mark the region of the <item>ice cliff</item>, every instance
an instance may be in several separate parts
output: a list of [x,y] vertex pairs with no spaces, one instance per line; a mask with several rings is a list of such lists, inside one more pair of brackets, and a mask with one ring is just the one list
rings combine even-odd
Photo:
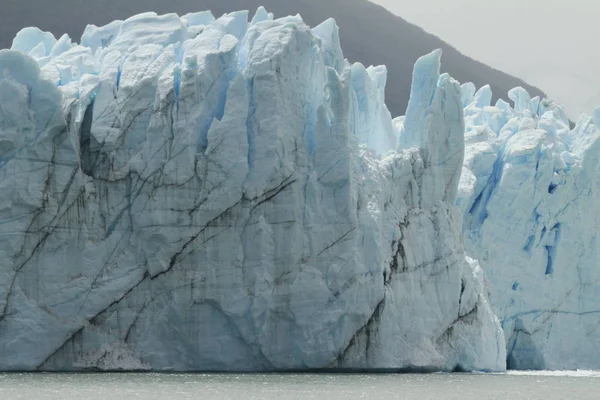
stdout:
[[472,84],[462,86],[462,100],[465,107],[466,149],[458,203],[462,211],[465,242],[469,255],[479,260],[489,281],[490,299],[505,331],[507,342],[508,368],[521,369],[600,369],[600,261],[599,254],[600,200],[598,166],[600,154],[600,109],[591,117],[582,116],[572,130],[562,108],[546,100],[531,97],[520,87],[509,92],[514,108],[502,101],[490,107],[491,93],[487,86],[476,91]]
[[[153,369],[153,370],[259,370],[349,368],[466,369],[504,370],[506,361],[505,336],[485,297],[484,276],[476,261],[466,257],[461,234],[461,211],[455,204],[464,156],[463,96],[459,84],[441,74],[439,51],[418,60],[405,119],[392,122],[383,97],[386,68],[351,65],[342,56],[335,22],[330,20],[311,30],[299,16],[276,19],[261,8],[249,23],[246,11],[215,18],[208,12],[180,16],[146,13],[102,27],[88,26],[79,45],[29,27],[19,33],[11,50],[0,50],[0,370]],[[536,224],[514,230],[533,237],[528,252],[554,261],[554,274],[559,279],[561,260],[588,248],[569,249],[564,240],[571,227],[548,213],[555,206],[549,199]],[[495,240],[486,236],[487,223],[509,223],[493,215],[493,190],[485,190],[486,221],[474,211],[470,230],[476,247]],[[549,149],[520,154],[503,146],[502,161],[508,157],[540,157],[540,171],[556,171],[558,160]],[[575,187],[584,192],[583,180],[594,173],[578,169],[557,184],[556,193]],[[574,137],[572,147],[582,149],[588,145],[585,127]],[[512,356],[529,343],[526,336],[516,337]],[[504,319],[506,328],[536,316]],[[495,185],[498,180],[483,177],[478,169],[473,178]],[[574,202],[591,201],[593,190]],[[477,194],[464,192],[460,201]]]

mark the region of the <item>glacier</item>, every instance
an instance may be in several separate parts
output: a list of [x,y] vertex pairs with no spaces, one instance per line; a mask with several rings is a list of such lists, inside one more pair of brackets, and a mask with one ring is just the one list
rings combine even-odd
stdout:
[[256,371],[334,369],[413,370],[600,369],[600,270],[597,251],[600,109],[571,125],[561,106],[516,88],[507,94],[514,106],[500,99],[493,107],[490,86],[460,85],[441,70],[439,50],[416,61],[407,115],[392,120],[384,99],[386,67],[367,67],[344,60],[334,19],[311,29],[297,16],[277,19],[261,7],[250,20],[245,10],[216,18],[208,11],[181,16],[146,13],[101,27],[88,26],[79,44],[30,27],[18,33],[11,50],[0,51],[0,370],[97,370]]
[[[487,299],[486,277],[475,258],[467,256],[462,236],[464,203],[476,193],[461,184],[461,172],[474,152],[465,144],[464,89],[440,69],[439,50],[416,62],[407,116],[393,121],[384,103],[385,67],[366,67],[343,59],[336,22],[329,20],[311,30],[298,15],[277,19],[261,7],[251,19],[245,10],[215,18],[209,11],[185,15],[145,13],[101,27],[88,26],[78,44],[29,27],[18,33],[11,50],[0,50],[0,370],[43,370],[267,371],[339,368],[413,370],[505,370],[507,357],[504,332]],[[473,226],[472,254],[488,261],[473,249],[489,242],[481,225]],[[560,235],[547,233],[543,243],[567,234],[567,224]],[[516,349],[528,345],[519,336]],[[485,180],[477,169],[474,178]]]
[[490,87],[484,86],[476,92],[473,84],[465,84],[461,88],[465,119],[465,156],[457,203],[461,210],[466,249],[470,256],[479,260],[485,271],[491,303],[502,324],[506,336],[508,367],[514,369],[600,369],[600,268],[598,228],[600,224],[599,202],[600,108],[591,117],[583,115],[572,128],[562,107],[548,100],[533,98],[521,87],[508,92],[515,108],[500,100],[492,107]]

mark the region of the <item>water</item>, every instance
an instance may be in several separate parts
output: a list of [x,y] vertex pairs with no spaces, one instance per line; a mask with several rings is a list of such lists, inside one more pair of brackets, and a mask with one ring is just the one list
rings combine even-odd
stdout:
[[378,375],[354,374],[144,374],[0,374],[0,400],[24,399],[29,400],[81,399],[88,400],[144,399],[149,400],[209,399],[226,400],[257,399],[264,400],[313,399],[341,400],[352,399],[411,399],[426,400],[430,399],[459,400],[477,399],[542,400],[600,400],[600,372],[537,372],[531,373],[488,374],[439,374],[417,375],[382,374]]

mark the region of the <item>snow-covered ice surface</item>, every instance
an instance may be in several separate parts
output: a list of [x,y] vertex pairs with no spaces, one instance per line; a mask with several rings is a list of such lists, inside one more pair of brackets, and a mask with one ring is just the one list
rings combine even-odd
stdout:
[[572,130],[562,108],[546,100],[533,99],[521,88],[513,89],[508,95],[515,104],[514,109],[502,101],[490,107],[491,94],[488,86],[476,92],[472,84],[464,84],[462,88],[466,130],[465,136],[466,148],[458,202],[464,217],[463,226],[468,255],[480,261],[489,282],[490,301],[504,329],[507,342],[508,368],[524,369],[600,369],[600,269],[598,229],[600,222],[598,161],[600,156],[600,108],[593,117],[583,116]]
[[446,75],[439,76],[440,52],[433,53],[417,61],[407,117],[393,122],[383,101],[386,68],[351,65],[343,59],[335,23],[330,20],[311,30],[298,16],[276,19],[261,8],[249,23],[246,11],[215,18],[207,12],[179,16],[147,13],[101,27],[88,26],[79,45],[30,27],[18,33],[12,50],[0,50],[0,370],[142,369],[165,370],[273,370],[335,367],[504,370],[506,357],[503,332],[486,299],[483,274],[476,261],[466,258],[461,236],[461,214],[455,203],[464,153],[464,127],[460,85]]

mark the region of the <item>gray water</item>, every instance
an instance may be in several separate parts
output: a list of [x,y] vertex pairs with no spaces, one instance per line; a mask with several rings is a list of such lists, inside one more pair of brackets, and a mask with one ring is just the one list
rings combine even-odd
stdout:
[[0,400],[24,399],[31,400],[80,399],[89,400],[142,399],[146,400],[165,399],[258,399],[262,400],[319,399],[335,400],[342,399],[416,399],[420,400],[437,399],[451,400],[490,399],[533,400],[600,399],[600,372],[543,372],[537,373],[483,374],[330,374],[109,374],[0,374]]

